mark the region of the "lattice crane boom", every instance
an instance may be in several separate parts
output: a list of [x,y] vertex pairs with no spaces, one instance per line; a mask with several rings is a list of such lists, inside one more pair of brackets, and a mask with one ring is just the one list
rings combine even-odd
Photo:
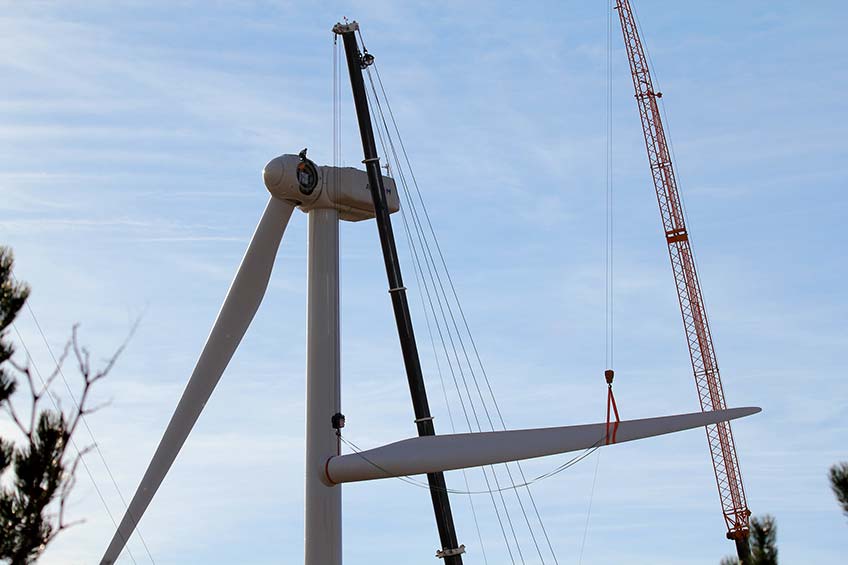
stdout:
[[[725,409],[726,403],[706,311],[694,260],[670,153],[657,100],[663,95],[654,89],[648,62],[629,0],[617,0],[616,4],[628,58],[654,185],[659,206],[684,324],[687,342],[702,411]],[[740,558],[745,564],[748,552],[749,513],[731,427],[727,421],[705,427],[728,537],[736,541]]]

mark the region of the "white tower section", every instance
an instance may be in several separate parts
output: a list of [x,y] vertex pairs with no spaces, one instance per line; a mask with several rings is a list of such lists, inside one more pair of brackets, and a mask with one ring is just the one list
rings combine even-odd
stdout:
[[[326,465],[330,459],[341,454],[334,418],[340,414],[339,245],[339,220],[357,221],[374,218],[373,205],[366,172],[352,168],[318,167],[303,157],[283,154],[269,162],[263,172],[264,181],[272,196],[292,203],[308,214],[306,423],[305,516],[304,545],[306,565],[342,565],[342,510],[341,487],[327,480]],[[384,178],[391,213],[399,210],[399,200],[394,181]]]

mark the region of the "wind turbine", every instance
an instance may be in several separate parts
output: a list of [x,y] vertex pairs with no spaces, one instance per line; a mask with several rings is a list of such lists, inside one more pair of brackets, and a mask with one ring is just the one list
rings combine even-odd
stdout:
[[[193,372],[152,459],[100,563],[110,565],[116,561],[175,460],[263,300],[281,239],[295,207],[308,214],[305,525],[305,565],[342,565],[341,492],[343,483],[427,473],[441,544],[435,555],[449,565],[461,565],[465,547],[457,542],[443,471],[535,458],[691,429],[755,414],[761,409],[749,407],[619,422],[611,439],[607,423],[436,436],[429,409],[389,215],[401,208],[394,180],[381,176],[362,73],[374,58],[360,51],[356,40],[357,22],[337,24],[332,30],[343,39],[363,146],[365,170],[318,166],[306,157],[306,150],[277,157],[264,166],[263,181],[271,196],[240,265]],[[341,455],[339,433],[345,422],[340,410],[339,264],[339,220],[358,221],[376,218],[419,436],[362,452]]]

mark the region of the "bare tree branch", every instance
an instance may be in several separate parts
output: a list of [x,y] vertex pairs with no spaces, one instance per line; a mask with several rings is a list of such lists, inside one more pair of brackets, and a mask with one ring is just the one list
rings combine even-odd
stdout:
[[[23,528],[14,528],[29,537],[4,548],[0,542],[0,559],[9,558],[15,563],[25,563],[38,556],[61,532],[83,522],[83,520],[68,521],[66,515],[69,498],[76,483],[76,474],[84,456],[97,447],[95,443],[77,451],[72,440],[82,420],[87,416],[109,405],[111,400],[91,406],[91,394],[93,385],[109,375],[140,323],[136,320],[126,338],[112,355],[106,359],[102,367],[93,370],[90,351],[79,344],[78,325],[73,326],[72,333],[52,371],[38,386],[30,365],[31,360],[25,365],[9,363],[27,382],[29,395],[29,426],[21,417],[9,398],[5,403],[6,411],[26,439],[15,451],[17,457],[31,457],[36,454],[56,466],[44,470],[44,482],[38,486],[38,494],[0,491],[0,497],[14,497],[8,500],[18,500],[16,509],[20,516],[0,525],[25,524]],[[82,390],[77,400],[69,389],[73,407],[67,414],[61,407],[61,399],[52,395],[51,389],[60,375],[63,379],[62,367],[71,354],[82,378]],[[41,437],[45,424],[43,414],[54,413],[53,427],[60,434],[57,442],[53,444]],[[48,395],[52,398],[55,410],[41,407],[42,399]],[[49,511],[50,505],[55,509],[55,513]],[[72,449],[77,452],[73,455],[68,452]]]
[[69,339],[65,344],[62,352],[49,376],[43,383],[43,387],[40,394],[46,394],[49,390],[54,380],[62,374],[62,367],[69,353],[71,343]]

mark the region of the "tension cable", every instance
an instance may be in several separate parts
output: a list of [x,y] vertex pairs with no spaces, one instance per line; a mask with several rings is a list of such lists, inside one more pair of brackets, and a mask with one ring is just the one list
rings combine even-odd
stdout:
[[[495,429],[494,421],[464,342],[460,324],[465,329],[477,359],[488,392],[494,404],[496,416],[504,427],[504,423],[489,381],[479,355],[443,256],[401,137],[377,67],[370,58],[367,63],[363,53],[363,63],[366,67],[371,89],[369,96],[374,112],[375,119],[381,127],[377,128],[389,160],[394,159],[392,170],[404,190],[400,190],[409,205],[411,225],[407,223],[403,206],[401,210],[416,268],[416,273],[421,275],[435,323],[462,408],[470,431],[475,431],[467,412],[461,389],[465,392],[477,430],[482,431],[480,415],[485,416],[490,428]],[[506,490],[514,490],[523,517],[541,561],[545,562],[538,539],[528,515],[528,508],[516,488],[517,482],[509,465],[503,464],[512,488],[501,488],[495,466],[481,469],[489,493],[500,493]],[[519,542],[506,501],[499,495],[501,505],[520,560],[524,562]],[[554,563],[558,562],[531,491],[527,490],[531,506],[542,528],[542,532],[553,557]],[[478,414],[469,384],[472,384],[482,404],[482,414]],[[455,315],[446,287],[450,289],[450,293],[456,302],[459,314]],[[411,196],[413,187],[421,204],[421,212]],[[528,484],[520,465],[516,463],[523,485]],[[414,234],[419,243],[422,257],[418,258],[418,251],[410,232]],[[428,277],[437,301],[434,305],[429,289]],[[500,514],[497,503],[493,500],[493,506],[500,522]],[[512,547],[502,527],[508,551]],[[471,381],[466,380],[466,371],[463,367],[463,358]],[[404,163],[411,181],[408,185],[404,169]],[[435,309],[438,304],[444,328]],[[453,353],[456,365],[452,362],[448,346]],[[397,145],[393,138],[392,131],[397,134]],[[494,489],[489,483],[490,479],[494,481]],[[376,80],[371,77],[373,68]],[[420,259],[424,259],[424,265],[420,265]],[[462,380],[461,387],[456,377]],[[381,138],[385,132],[386,140]]]
[[[409,206],[412,229],[402,206],[401,213],[416,268],[416,275],[420,273],[444,352],[469,431],[474,431],[471,421],[472,415],[478,431],[482,431],[479,418],[460,360],[459,349],[464,353],[467,361],[468,357],[459,335],[456,336],[459,341],[458,348],[448,322],[448,313],[453,317],[432,252],[427,241],[415,204],[411,197],[405,174],[379,97],[369,69],[368,76],[371,86],[369,102],[373,109],[375,118],[383,126],[376,129],[389,163],[394,158],[397,178],[404,190],[399,190]],[[493,465],[489,466],[488,473],[486,466],[481,468],[486,487],[491,499],[511,563],[516,564],[513,548],[517,551],[519,559],[523,562],[519,540],[515,533],[515,529]],[[470,416],[461,392],[457,372],[461,380],[470,405]],[[441,316],[441,323],[434,304],[430,289],[431,285]],[[504,516],[515,543],[510,542],[504,522]],[[421,264],[422,257],[430,280],[429,286]],[[410,235],[413,230],[419,243],[418,247]],[[495,499],[497,493],[503,508],[500,510]],[[448,342],[455,358],[453,362],[448,349]],[[407,157],[406,163],[410,174],[413,174]],[[402,144],[396,126],[395,130],[398,134],[398,141]],[[490,480],[494,480],[495,488],[491,486]]]
[[[559,474],[587,458],[604,445],[605,438],[602,437],[591,446],[587,448],[580,454],[575,456],[551,470],[535,477],[523,483],[498,488],[472,491],[447,488],[443,489],[446,493],[460,495],[483,495],[516,490],[527,487]],[[386,474],[391,476],[391,472],[365,456],[362,449],[352,442],[341,435],[340,431],[337,431],[338,438],[358,456],[370,465]],[[420,481],[409,475],[401,475],[392,477],[416,487],[431,490],[431,486],[427,483]]]

